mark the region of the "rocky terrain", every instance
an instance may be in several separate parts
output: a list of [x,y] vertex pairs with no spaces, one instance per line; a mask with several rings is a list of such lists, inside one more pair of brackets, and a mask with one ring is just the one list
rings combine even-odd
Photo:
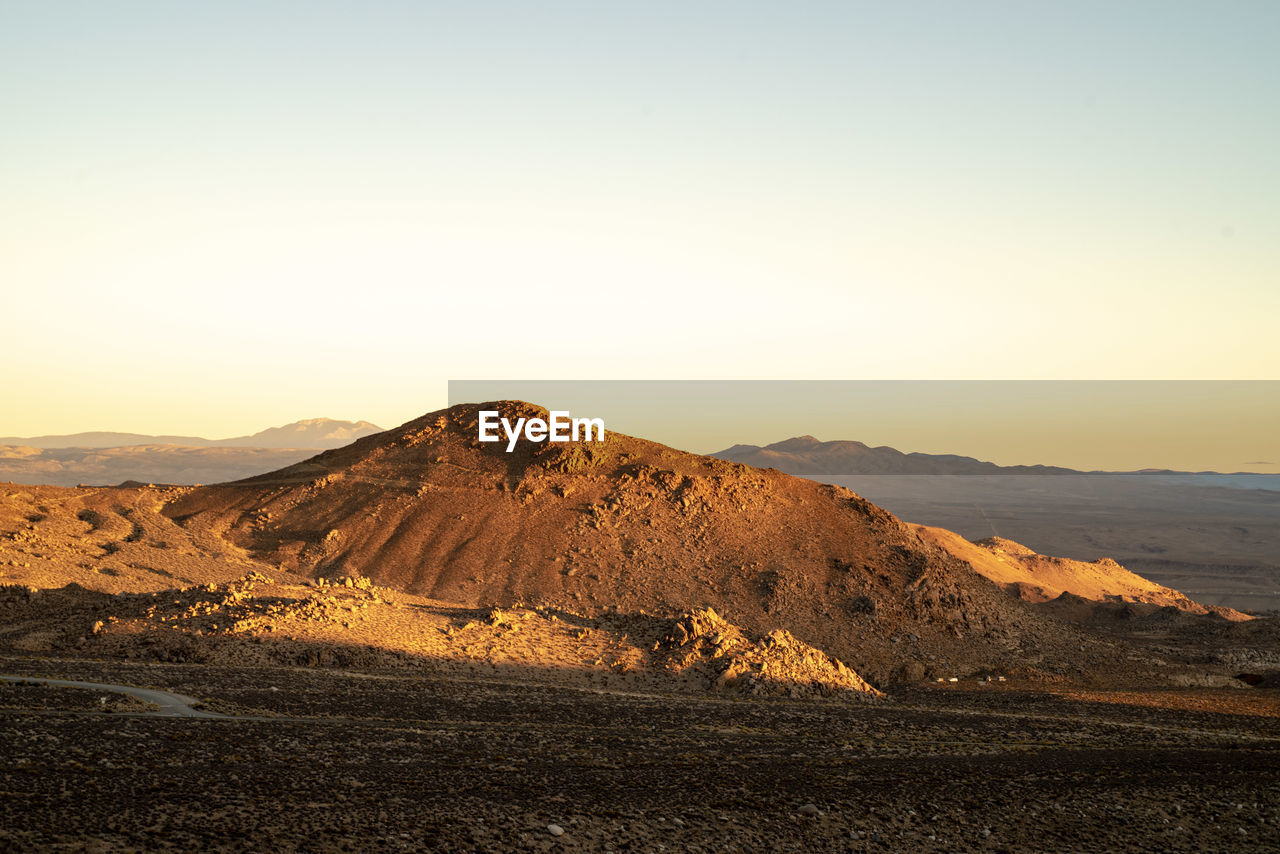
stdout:
[[225,666],[310,665],[379,667],[412,672],[502,672],[520,668],[529,678],[561,684],[701,693],[710,691],[751,696],[830,697],[871,701],[883,695],[843,664],[778,629],[762,637],[752,637],[707,608],[670,618],[613,612],[592,617],[545,606],[472,609],[375,587],[365,579],[334,584],[279,583],[258,571],[230,582],[148,593],[103,594],[74,585],[52,590],[12,585],[0,588],[0,648],[19,654],[73,655],[99,659],[219,664]]
[[507,677],[333,668],[43,660],[3,657],[5,671],[151,686],[196,696],[225,719],[164,718],[140,710],[101,709],[93,692],[1,683],[0,847],[10,850],[243,850],[269,846],[278,851],[1050,851],[1273,851],[1280,843],[1280,712],[1274,691],[1083,693],[969,684],[918,689],[872,704],[727,695],[682,696],[553,685]]
[[[0,847],[15,850],[205,849],[356,850],[1273,850],[1280,842],[1276,752],[1280,744],[1280,634],[1274,621],[1203,606],[1106,561],[1084,564],[1036,554],[1009,541],[974,542],[906,524],[846,489],[694,455],[618,434],[591,446],[522,446],[513,454],[475,442],[476,405],[450,408],[269,474],[214,487],[0,487],[0,676],[0,743],[10,761],[0,772]],[[178,718],[128,692],[133,686],[198,698],[198,715]],[[535,406],[501,402],[511,412],[537,414]]]
[[[348,580],[474,610],[527,603],[592,620],[615,614],[671,621],[710,608],[755,642],[778,632],[839,662],[874,686],[971,674],[1021,675],[1047,681],[1229,680],[1234,675],[1189,653],[1170,658],[1117,648],[1132,626],[1065,601],[1052,610],[1035,603],[1061,593],[1209,612],[1184,597],[1111,566],[1077,566],[1007,548],[1001,552],[906,524],[845,489],[680,452],[617,433],[593,446],[524,445],[511,454],[475,441],[475,405],[442,411],[271,474],[228,485],[198,488],[67,489],[10,486],[0,502],[0,583],[49,589],[72,582],[88,591],[146,593],[230,582],[254,571],[286,584]],[[1221,609],[1188,627],[1192,634],[1219,637],[1230,650],[1266,636],[1272,623],[1237,634],[1214,619],[1241,616]],[[389,636],[364,645],[394,646]],[[1100,570],[1114,585],[1097,587]],[[532,414],[535,406],[501,403]]]
[[1091,563],[1106,557],[1206,604],[1252,610],[1280,611],[1280,496],[1275,475],[1195,473],[1149,470],[1138,472],[1083,472],[1047,465],[1002,466],[954,454],[903,453],[889,446],[872,447],[856,441],[821,441],[811,436],[802,436],[765,446],[735,445],[712,456],[846,486],[904,519],[979,539],[994,535],[1012,539],[1039,552]]
[[[675,613],[709,606],[752,633],[765,634],[779,628],[845,662],[875,683],[886,681],[905,663],[914,671],[1018,667],[1033,660],[1046,671],[1079,672],[1113,657],[1110,649],[1065,623],[1046,619],[892,516],[845,489],[683,452],[617,433],[593,445],[522,444],[510,455],[498,445],[477,442],[477,405],[452,407],[272,474],[173,495],[161,512],[184,529],[214,531],[264,564],[309,576],[366,576],[377,584],[469,606],[535,601],[593,614],[607,608]],[[482,404],[515,416],[546,413],[526,403]]]

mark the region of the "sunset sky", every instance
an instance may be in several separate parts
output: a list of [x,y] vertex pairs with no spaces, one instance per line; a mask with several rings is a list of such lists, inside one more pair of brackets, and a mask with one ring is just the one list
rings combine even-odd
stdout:
[[906,452],[966,455],[1004,465],[1058,465],[1085,471],[1128,471],[1156,468],[1190,471],[1280,473],[1280,381],[949,380],[911,381],[479,381],[450,381],[450,404],[514,399],[536,401],[552,409],[603,418],[609,429],[699,453],[714,453],[736,444],[765,445],[804,434],[823,440],[856,440],[872,446],[887,445]]
[[445,404],[449,378],[718,379],[1280,379],[1280,4],[1269,2],[596,3],[244,2],[48,2],[0,2],[0,335],[0,436],[104,430],[233,437],[309,416],[368,419],[388,427]]

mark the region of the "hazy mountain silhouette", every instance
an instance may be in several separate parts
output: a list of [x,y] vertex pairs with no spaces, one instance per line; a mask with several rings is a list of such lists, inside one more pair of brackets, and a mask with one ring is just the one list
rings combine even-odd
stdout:
[[180,484],[213,483],[234,480],[295,463],[312,455],[314,451],[338,447],[381,430],[368,421],[351,422],[318,417],[264,430],[252,435],[218,440],[179,436],[154,436],[130,433],[94,432],[26,438],[12,437],[0,439],[0,480],[22,483],[70,486],[81,484],[109,485],[125,482]]
[[46,449],[55,448],[114,448],[137,445],[175,445],[189,447],[235,447],[323,449],[339,447],[366,435],[378,432],[382,429],[367,421],[347,421],[324,418],[302,420],[278,427],[269,428],[248,436],[214,440],[194,436],[156,435],[116,432],[84,432],[72,434],[0,438],[0,445],[17,446]]
[[1147,468],[1130,471],[1084,471],[1058,466],[1040,464],[1004,466],[966,456],[947,454],[905,453],[889,446],[870,446],[853,440],[821,441],[809,434],[762,446],[741,443],[709,455],[714,457],[759,467],[773,468],[795,475],[880,475],[895,474],[962,475],[1024,474],[1035,475],[1088,474],[1190,475],[1255,475],[1255,472],[1178,471],[1166,468]]
[[857,441],[822,441],[807,435],[789,439],[765,446],[739,444],[710,455],[718,458],[760,467],[770,467],[792,474],[802,475],[823,474],[1067,474],[1079,472],[1068,468],[1042,465],[1003,466],[964,456],[945,454],[904,453],[888,446],[872,447]]

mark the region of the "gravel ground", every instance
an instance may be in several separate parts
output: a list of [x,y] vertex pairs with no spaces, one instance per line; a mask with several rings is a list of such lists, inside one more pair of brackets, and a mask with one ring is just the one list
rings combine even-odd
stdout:
[[156,687],[201,697],[213,710],[255,716],[255,720],[173,720],[93,707],[99,699],[66,689],[0,684],[0,850],[554,851],[1273,851],[1280,848],[1280,707],[1273,692],[1251,691],[1225,715],[1212,691],[1070,696],[1011,690],[918,689],[873,706],[825,701],[613,693],[449,675],[360,674],[313,668],[226,668],[10,658],[0,662],[0,671]]

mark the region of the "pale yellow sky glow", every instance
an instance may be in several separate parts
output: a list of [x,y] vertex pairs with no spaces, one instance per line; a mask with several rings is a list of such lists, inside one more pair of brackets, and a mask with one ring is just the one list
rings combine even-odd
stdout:
[[518,399],[543,401],[548,407],[605,418],[609,428],[698,453],[712,453],[736,444],[766,445],[799,435],[812,435],[822,441],[851,440],[913,452],[970,456],[1002,465],[1057,465],[1085,471],[1157,470],[1280,473],[1280,381],[642,381],[634,382],[457,380],[450,383],[451,402]]
[[1035,13],[997,4],[964,11],[939,3],[927,17],[863,4],[818,4],[793,15],[725,4],[624,13],[591,4],[553,4],[537,13],[513,5],[505,17],[381,2],[300,22],[283,4],[239,4],[190,12],[142,2],[109,9],[50,3],[11,10],[0,43],[0,100],[9,118],[0,145],[0,331],[5,341],[0,436],[103,430],[232,436],[305,417],[365,418],[389,427],[446,404],[446,380],[459,377],[812,379],[1025,378],[1271,379],[1280,376],[1280,174],[1274,152],[1280,144],[1280,68],[1269,38],[1278,16],[1263,3],[1218,14],[1210,4],[1118,19],[1102,4]]

